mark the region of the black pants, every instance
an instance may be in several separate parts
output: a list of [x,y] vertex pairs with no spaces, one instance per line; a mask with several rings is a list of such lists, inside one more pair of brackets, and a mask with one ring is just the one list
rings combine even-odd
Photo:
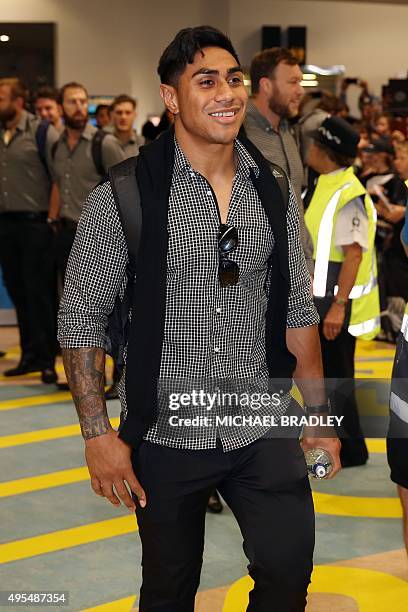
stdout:
[[62,220],[60,228],[55,238],[56,248],[56,255],[58,271],[61,276],[62,281],[64,280],[69,256],[74,240],[76,232],[76,224],[73,222]]
[[143,509],[137,507],[137,516],[143,549],[143,579],[139,611],[172,612],[193,612],[195,595],[199,585],[204,542],[205,511],[210,491],[217,487],[237,519],[244,541],[244,551],[249,560],[249,573],[256,583],[250,594],[248,610],[252,612],[299,612],[305,610],[307,589],[310,580],[314,543],[314,511],[304,457],[297,439],[261,439],[243,448],[225,453],[220,448],[200,451],[178,450],[144,441],[132,460],[135,472],[146,492],[148,505]]
[[29,214],[6,214],[0,215],[0,263],[3,273],[5,285],[15,306],[19,328],[22,360],[43,369],[54,367],[57,344],[56,337],[55,294],[55,266],[52,245],[52,232],[46,222],[46,215],[29,218]]
[[325,378],[336,381],[335,389],[329,393],[332,409],[337,416],[343,416],[341,438],[342,443],[341,458],[344,464],[367,460],[368,453],[360,423],[355,394],[354,376],[355,372],[354,363],[356,339],[345,329],[333,340],[328,340],[323,336],[321,323],[319,327],[324,373]]

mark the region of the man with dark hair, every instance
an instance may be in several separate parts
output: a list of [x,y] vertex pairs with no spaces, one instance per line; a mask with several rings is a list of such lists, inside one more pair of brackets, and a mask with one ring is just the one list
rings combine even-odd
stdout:
[[64,127],[62,119],[62,109],[59,100],[59,93],[57,89],[48,86],[44,86],[37,91],[34,97],[33,103],[34,105],[36,115],[52,124],[59,133],[63,132]]
[[303,94],[303,89],[301,85],[302,73],[297,60],[290,51],[284,48],[277,47],[265,50],[255,55],[250,66],[251,85],[253,96],[249,102],[246,118],[244,125],[247,136],[252,141],[268,160],[280,166],[288,175],[295,191],[300,217],[301,240],[309,271],[313,273],[312,249],[312,243],[304,223],[304,212],[301,194],[304,180],[304,170],[297,143],[288,121],[297,115]]
[[[120,498],[129,509],[136,510],[143,551],[143,580],[139,609],[193,612],[202,563],[206,503],[211,490],[218,487],[240,524],[255,586],[250,595],[249,610],[291,612],[304,611],[312,564],[315,521],[305,463],[297,437],[270,439],[270,425],[230,426],[172,427],[174,389],[196,390],[195,384],[232,389],[235,383],[269,388],[269,377],[286,379],[278,389],[279,411],[289,408],[293,369],[310,407],[327,414],[324,391],[308,391],[303,379],[321,381],[322,373],[316,315],[310,291],[310,281],[300,243],[296,201],[290,188],[284,198],[277,181],[284,176],[269,165],[250,142],[236,140],[246,111],[247,97],[242,69],[229,39],[216,29],[205,26],[181,30],[160,58],[161,97],[174,118],[174,127],[140,151],[135,167],[143,217],[124,374],[121,380],[122,417],[119,433],[111,429],[103,392],[106,320],[117,295],[123,295],[129,256],[110,181],[96,188],[87,201],[71,255],[59,318],[59,333],[65,367],[81,424],[93,490],[119,506]],[[315,429],[305,430],[304,448],[324,447],[333,455],[334,473],[339,469],[337,438],[314,438]],[[200,407],[192,400],[190,416],[201,416]],[[121,182],[130,174],[127,160]]]
[[96,106],[95,115],[96,125],[98,129],[103,129],[109,126],[111,122],[110,111],[110,106],[107,104],[100,104]]
[[50,180],[48,169],[53,144],[59,137],[53,126],[42,125],[40,119],[25,110],[26,91],[19,78],[0,79],[0,261],[6,287],[15,306],[20,334],[21,356],[17,366],[4,372],[4,376],[15,376],[41,370],[42,382],[50,384],[56,382],[57,378],[54,367],[56,351],[56,339],[54,293],[55,289],[52,255],[52,233],[46,219],[50,200]]
[[60,100],[62,108],[65,128],[58,141],[54,146],[52,152],[52,173],[58,187],[59,196],[56,207],[50,210],[50,221],[61,225],[57,234],[57,254],[58,266],[64,276],[69,253],[71,249],[82,207],[88,194],[107,173],[109,167],[125,159],[121,148],[113,136],[100,131],[88,121],[88,93],[84,86],[75,82],[69,82],[62,87],[60,93]]
[[127,94],[121,94],[114,99],[110,108],[110,114],[113,125],[113,133],[120,145],[126,157],[136,156],[143,141],[138,135],[134,127],[134,123],[137,115],[136,106],[137,108],[136,100]]
[[321,319],[320,332],[324,370],[326,379],[340,379],[341,386],[334,389],[330,397],[331,403],[336,414],[343,417],[343,432],[341,458],[343,468],[365,464],[369,456],[360,425],[354,390],[354,360],[356,337],[365,340],[372,340],[380,330],[380,312],[375,249],[376,213],[370,197],[354,173],[352,165],[357,153],[359,134],[344,120],[338,117],[327,117],[321,126],[311,134],[313,141],[309,149],[307,162],[319,175],[311,201],[305,215],[306,223],[313,240],[314,249],[313,254],[315,265],[313,281],[313,292],[315,303]]

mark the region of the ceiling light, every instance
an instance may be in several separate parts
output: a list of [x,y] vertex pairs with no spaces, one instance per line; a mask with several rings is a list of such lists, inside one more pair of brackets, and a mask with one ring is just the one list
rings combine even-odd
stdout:
[[300,83],[302,87],[318,87],[319,83],[317,80],[313,81],[307,80],[302,80],[301,83]]
[[313,72],[318,75],[327,76],[334,76],[343,75],[345,72],[345,65],[335,65],[328,67],[321,67],[311,64],[304,66],[304,69],[311,73]]
[[7,42],[11,39],[10,38],[8,35],[4,34],[1,34],[3,35],[0,35],[0,41],[3,42]]

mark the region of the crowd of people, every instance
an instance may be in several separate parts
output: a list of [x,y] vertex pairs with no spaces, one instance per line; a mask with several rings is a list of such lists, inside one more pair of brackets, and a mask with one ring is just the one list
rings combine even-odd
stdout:
[[[333,412],[342,416],[341,451],[336,437],[318,440],[334,455],[333,474],[342,467],[362,465],[369,459],[354,394],[354,358],[356,338],[396,340],[408,295],[408,263],[400,238],[407,206],[408,148],[405,131],[393,129],[394,117],[384,113],[363,82],[360,100],[361,119],[351,118],[346,97],[349,81],[345,78],[338,97],[325,91],[311,99],[305,99],[299,62],[286,48],[265,49],[252,59],[250,70],[252,96],[248,102],[241,69],[230,41],[218,31],[205,27],[181,31],[160,59],[161,94],[167,108],[157,129],[144,125],[144,140],[135,132],[136,100],[124,93],[96,110],[97,128],[89,122],[87,89],[77,81],[65,84],[58,92],[48,87],[37,91],[32,100],[32,114],[25,88],[18,78],[0,79],[0,261],[6,286],[16,308],[21,344],[21,361],[3,374],[9,377],[40,371],[43,383],[56,384],[58,281],[66,286],[59,317],[59,334],[68,377],[86,441],[111,434],[105,404],[98,395],[103,387],[104,365],[103,341],[109,308],[121,290],[128,253],[112,195],[105,181],[110,167],[137,155],[144,141],[153,143],[141,154],[137,179],[142,200],[160,203],[155,220],[148,210],[143,222],[144,238],[133,308],[148,315],[141,321],[132,314],[128,361],[132,376],[125,379],[116,366],[107,398],[117,397],[126,382],[127,398],[148,397],[156,366],[165,376],[188,372],[187,379],[202,371],[232,372],[231,378],[274,375],[298,380],[321,377],[319,335],[325,378],[344,380],[342,388],[327,389]],[[190,438],[174,444],[150,420],[148,400],[131,419],[132,405],[123,404],[120,437],[133,445],[143,420],[143,440],[169,454],[164,466],[176,465],[174,472],[181,475],[185,462],[167,448],[220,451],[206,439]],[[134,479],[140,509],[124,491],[120,498],[139,513],[140,531],[148,549],[157,519],[139,510],[146,505],[145,493]],[[264,432],[245,432],[245,439],[221,433],[221,447],[243,452],[257,452],[256,441]],[[216,276],[205,276],[213,264],[210,208],[196,215],[192,202],[217,206],[218,239]],[[324,393],[310,393],[303,384],[306,414],[326,415],[330,409]],[[155,570],[146,555],[145,578],[153,590],[167,575],[164,567]],[[296,568],[299,589],[296,609],[304,609],[304,581],[310,573],[310,562]],[[257,565],[264,551],[259,532],[249,532],[251,564]],[[213,511],[223,509],[211,477],[203,489]],[[173,274],[164,275],[167,260],[185,275],[181,302]],[[232,484],[222,494],[244,514],[248,511]],[[158,479],[148,470],[157,463],[154,459],[143,466],[154,497]],[[205,249],[198,256],[191,240],[191,223]],[[271,581],[267,579],[253,596],[266,602]],[[311,518],[307,486],[301,493],[304,516]],[[88,410],[84,388],[100,409],[97,414]],[[230,351],[222,351],[225,330],[231,330]],[[191,575],[190,600],[199,574],[199,563]],[[214,291],[222,305],[207,313]],[[249,505],[266,511],[271,497]],[[289,585],[282,589],[282,602],[293,596]],[[216,165],[211,154],[213,143],[220,144]],[[304,448],[314,448],[316,441],[304,436]],[[298,539],[292,523],[285,540]],[[169,206],[168,231],[161,210]],[[202,65],[207,54],[217,69]],[[179,486],[180,500],[185,494],[186,478]],[[230,226],[230,210],[241,230]],[[310,558],[310,539],[301,543]],[[165,159],[172,159],[172,168],[162,167]],[[219,343],[215,345],[211,333],[219,333]],[[226,469],[217,455],[217,470]],[[203,311],[203,322],[191,314]],[[168,128],[174,121],[176,140]],[[279,566],[268,557],[274,573]],[[163,537],[162,549],[172,543]],[[293,460],[293,448],[284,450]],[[205,358],[210,345],[214,356]],[[252,257],[243,252],[250,245]],[[201,555],[196,545],[194,560]],[[260,470],[267,468],[264,456]]]
[[[5,234],[1,250],[1,262],[6,286],[15,305],[19,324],[22,351],[21,362],[4,375],[13,376],[41,370],[43,383],[56,383],[54,363],[57,346],[55,340],[55,318],[51,314],[55,306],[55,268],[63,278],[83,204],[89,192],[107,173],[109,167],[128,157],[137,155],[140,146],[153,140],[172,123],[171,114],[165,111],[158,126],[147,120],[139,137],[135,129],[136,100],[127,94],[118,95],[110,105],[102,104],[95,109],[96,128],[90,123],[88,112],[89,99],[86,87],[76,82],[67,83],[59,90],[43,86],[31,98],[19,79],[1,79],[0,84],[0,117],[3,125],[2,146],[2,188],[0,210]],[[302,74],[299,65],[287,49],[265,50],[254,58],[251,67],[251,81],[254,98],[249,102],[245,126],[246,133],[266,157],[283,168],[291,180],[300,210],[302,240],[309,269],[313,268],[311,242],[303,222],[303,208],[307,206],[313,193],[317,175],[307,162],[311,134],[329,115],[343,117],[359,134],[358,154],[354,161],[356,175],[367,189],[377,208],[378,217],[376,241],[381,298],[382,328],[379,338],[395,342],[408,292],[408,264],[399,239],[405,213],[408,146],[403,131],[393,129],[394,116],[382,111],[378,100],[368,92],[367,84],[363,81],[360,102],[361,119],[350,117],[345,95],[349,80],[344,79],[339,97],[325,90],[312,97],[305,94],[300,84]],[[276,91],[272,93],[259,85],[265,71],[275,70]],[[107,396],[117,397],[116,378]],[[19,144],[31,139],[31,152]],[[47,231],[44,221],[54,230],[53,234]],[[33,249],[32,240],[36,241],[37,248]],[[29,160],[33,168],[28,172]]]
[[[56,383],[55,358],[58,350],[56,336],[56,315],[58,304],[58,283],[63,283],[67,263],[84,202],[92,188],[106,177],[110,167],[128,157],[137,155],[141,141],[134,128],[136,113],[136,102],[130,95],[118,95],[108,109],[109,126],[104,122],[104,130],[91,124],[88,113],[89,99],[88,92],[82,84],[69,82],[58,91],[49,87],[42,88],[29,100],[28,93],[18,78],[0,79],[1,159],[1,190],[0,199],[1,233],[0,262],[6,287],[15,306],[20,334],[21,358],[17,366],[5,371],[4,376],[11,377],[39,371],[43,382],[51,384]],[[98,110],[98,117],[101,122],[101,112],[104,108]]]

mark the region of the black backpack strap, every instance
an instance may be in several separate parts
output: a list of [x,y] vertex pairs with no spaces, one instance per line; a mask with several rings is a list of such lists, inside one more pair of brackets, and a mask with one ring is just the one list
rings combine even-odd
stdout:
[[270,162],[269,164],[272,174],[275,178],[282,194],[284,204],[287,210],[289,199],[289,180],[287,175],[283,169],[279,166]]
[[46,155],[46,146],[48,129],[50,124],[47,120],[42,120],[39,124],[36,130],[35,135],[36,144],[38,152],[39,157],[47,173],[48,177],[50,177],[50,173],[47,162]]
[[51,149],[51,159],[54,161],[56,153],[60,140],[60,138],[54,142]]
[[242,143],[257,164],[267,164],[280,189],[283,199],[285,210],[287,209],[289,200],[289,180],[285,171],[279,166],[269,161],[254,144],[251,140],[248,139],[244,125],[242,125],[238,134],[238,138]]
[[97,172],[101,177],[105,177],[107,173],[103,163],[103,159],[102,148],[103,141],[107,134],[104,130],[100,129],[94,134],[91,144],[91,148],[92,158]]
[[142,222],[142,218],[141,199],[136,177],[137,157],[131,157],[115,165],[109,169],[109,178],[115,202],[123,229],[127,245],[128,251],[129,264],[127,273],[129,279],[134,279],[141,234]]

